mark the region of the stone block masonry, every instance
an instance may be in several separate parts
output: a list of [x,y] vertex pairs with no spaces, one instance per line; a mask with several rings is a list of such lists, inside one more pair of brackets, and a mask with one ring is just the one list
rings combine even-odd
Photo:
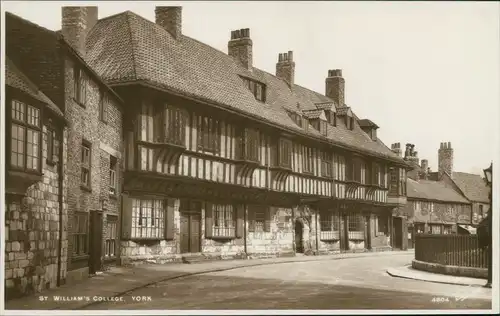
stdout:
[[[47,164],[47,128],[44,124],[43,128],[42,157],[42,165],[43,177],[41,181],[29,187],[24,197],[6,196],[5,229],[5,283],[6,299],[14,298],[33,293],[38,293],[50,288],[56,287],[58,282],[58,269],[60,276],[60,281],[64,284],[67,268],[67,206],[63,201],[62,213],[60,208],[59,193],[60,176],[57,162],[54,166]],[[63,152],[67,145],[67,131],[62,134],[62,142]],[[62,220],[62,239],[60,244],[60,220]],[[66,155],[63,155],[62,161],[63,167],[66,162]]]

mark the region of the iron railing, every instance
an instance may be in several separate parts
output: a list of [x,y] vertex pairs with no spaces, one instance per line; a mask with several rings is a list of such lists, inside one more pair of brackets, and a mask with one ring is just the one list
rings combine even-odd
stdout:
[[477,235],[451,235],[445,234],[441,235],[419,234],[415,234],[415,260],[445,265],[480,268],[488,268],[488,252],[479,247]]

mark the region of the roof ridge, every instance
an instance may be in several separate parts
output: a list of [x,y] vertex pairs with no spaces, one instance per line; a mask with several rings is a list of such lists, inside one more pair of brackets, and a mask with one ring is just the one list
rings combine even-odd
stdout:
[[23,22],[35,27],[36,27],[42,30],[55,36],[57,36],[57,35],[56,31],[52,30],[49,29],[33,22],[15,14],[7,11],[5,13],[6,15],[10,15],[14,18],[19,19],[17,20],[22,20]]
[[[121,14],[125,14],[125,22],[127,26],[128,31],[128,35],[132,45],[133,41],[133,36],[131,24],[130,19],[132,15],[132,14],[136,14],[134,13],[128,10],[124,12]],[[136,55],[135,57],[136,52],[135,49],[133,49],[130,45],[132,60],[132,67],[134,78],[138,78],[137,74],[137,70]]]

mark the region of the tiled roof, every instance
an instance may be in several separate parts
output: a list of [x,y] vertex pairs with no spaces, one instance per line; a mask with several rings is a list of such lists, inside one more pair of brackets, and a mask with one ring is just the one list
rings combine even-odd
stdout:
[[362,119],[358,121],[359,125],[362,127],[373,127],[378,128],[378,127],[375,123],[368,119]]
[[324,102],[320,103],[315,103],[317,109],[322,110],[327,110],[336,111],[336,108],[334,102]]
[[446,202],[465,203],[469,204],[469,201],[456,191],[449,187],[443,182],[424,180],[415,181],[411,179],[407,179],[407,197],[411,199],[432,200]]
[[489,194],[489,188],[486,184],[485,180],[479,175],[467,173],[459,172],[453,172],[452,178],[455,183],[469,200],[473,201],[489,203],[488,192]]
[[[62,36],[61,31],[53,31],[40,26],[9,12],[6,12],[6,36],[19,37],[25,36],[38,39],[32,43],[32,47],[28,47],[23,53],[11,57],[19,68],[26,74],[28,74],[32,82],[36,83],[47,96],[51,96],[47,88],[41,85],[47,84],[46,78],[49,76],[42,71],[48,68],[33,69],[28,67],[27,59],[34,60],[40,63],[40,59],[32,58],[35,55],[43,55],[43,63],[50,63],[57,64],[60,62],[59,51],[60,47],[66,48],[69,53],[74,55],[80,64],[84,65],[95,81],[111,95],[112,95],[121,103],[123,102],[113,89],[111,89],[93,69],[92,70],[79,53],[74,49],[70,45]],[[60,90],[60,87],[53,87],[53,90]],[[21,44],[26,45],[26,43]]]
[[[290,85],[273,75],[256,68],[251,71],[247,70],[225,53],[184,35],[177,40],[160,26],[129,11],[99,20],[90,33],[87,40],[87,62],[109,84],[135,81],[140,82],[162,89],[187,96],[208,103],[212,103],[239,111],[258,119],[288,129],[322,138],[321,134],[313,129],[304,130],[297,126],[287,114],[286,109],[296,112],[298,104],[301,111],[317,109],[316,103],[334,103],[332,100],[321,94],[297,85]],[[332,143],[366,152],[402,163],[404,162],[379,141],[373,141],[357,126],[352,132],[340,124],[336,127],[330,126],[328,137]],[[244,85],[240,76],[250,77],[266,84],[266,104],[257,101],[252,94]]]
[[320,117],[323,111],[324,110],[304,110],[303,113],[304,116],[309,119],[315,119]]
[[352,114],[352,110],[351,112],[350,107],[341,107],[337,108],[337,115],[340,116]]
[[64,115],[60,109],[32,82],[28,78],[28,77],[21,72],[7,56],[5,60],[5,83],[6,85],[17,89],[25,93],[33,98],[42,102],[46,105],[49,110],[55,114],[60,117],[64,117]]

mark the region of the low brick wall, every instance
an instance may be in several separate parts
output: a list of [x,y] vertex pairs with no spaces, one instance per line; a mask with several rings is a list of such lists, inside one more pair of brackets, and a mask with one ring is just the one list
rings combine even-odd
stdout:
[[435,273],[457,276],[466,277],[471,277],[476,278],[487,279],[488,270],[484,268],[478,268],[458,266],[446,265],[415,260],[412,260],[412,268],[419,270]]

